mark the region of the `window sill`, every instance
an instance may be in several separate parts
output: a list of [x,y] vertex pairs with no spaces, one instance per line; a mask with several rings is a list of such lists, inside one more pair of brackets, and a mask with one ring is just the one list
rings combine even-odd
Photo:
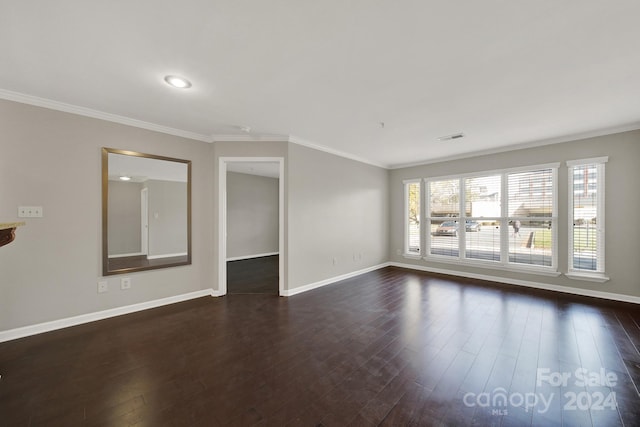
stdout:
[[562,273],[550,268],[541,268],[525,266],[519,267],[521,266],[506,265],[497,263],[465,261],[454,260],[443,257],[434,256],[422,257],[423,261],[432,262],[443,263],[447,264],[467,267],[489,269],[494,270],[505,271],[523,274],[544,275],[542,276],[559,277]]
[[565,273],[565,276],[573,280],[578,280],[589,281],[593,282],[604,283],[610,280],[610,278],[602,273],[596,273],[574,272]]
[[407,259],[409,259],[420,260],[422,257],[420,255],[416,254],[409,254],[406,253],[402,254],[402,256]]

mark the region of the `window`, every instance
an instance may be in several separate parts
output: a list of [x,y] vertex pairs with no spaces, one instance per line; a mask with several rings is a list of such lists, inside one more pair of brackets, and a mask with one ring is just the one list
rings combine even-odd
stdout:
[[583,279],[591,279],[601,281],[606,281],[604,259],[604,181],[605,165],[608,157],[571,161],[567,162],[569,181],[569,270],[568,276]]
[[508,208],[507,222],[510,226],[508,255],[510,263],[519,264],[525,264],[550,267],[554,265],[555,221],[556,221],[554,184],[556,177],[556,170],[551,168],[507,174]]
[[404,251],[405,255],[409,255],[420,256],[420,252],[421,246],[420,241],[421,237],[420,226],[420,181],[417,180],[404,181],[405,189],[405,249]]
[[464,178],[465,190],[465,213],[466,219],[465,232],[465,258],[500,262],[501,256],[501,230],[502,175],[494,175]]
[[515,267],[521,269],[532,268],[552,274],[556,268],[557,199],[556,185],[558,164],[540,166],[426,180],[427,199],[426,256],[441,260],[489,265],[493,267]]
[[431,237],[429,248],[429,254],[453,257],[459,257],[459,234],[458,226],[460,219],[460,179],[449,179],[447,180],[431,181],[428,183],[429,217],[429,228]]

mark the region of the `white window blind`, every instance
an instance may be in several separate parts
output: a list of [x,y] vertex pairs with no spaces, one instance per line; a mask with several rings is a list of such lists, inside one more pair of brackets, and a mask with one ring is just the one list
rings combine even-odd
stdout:
[[500,262],[501,256],[501,228],[502,176],[498,174],[486,176],[464,178],[465,193],[464,191],[465,221],[465,258]]
[[609,159],[605,158],[587,159],[567,162],[569,170],[569,272],[591,273],[603,275],[605,271],[604,256],[605,249],[604,242],[604,183],[605,163]]
[[504,268],[533,269],[544,270],[545,274],[553,273],[557,266],[557,245],[556,241],[557,217],[557,172],[559,164],[551,164],[535,167],[514,169],[440,178],[427,179],[426,252],[425,257],[439,258],[464,263],[479,263]]
[[428,188],[428,197],[429,205],[428,209],[429,221],[429,254],[449,257],[459,257],[459,237],[460,233],[459,229],[460,213],[460,178],[442,180],[430,181]]
[[556,170],[552,168],[541,169],[507,174],[507,223],[510,228],[508,236],[508,255],[510,263],[543,266],[552,266],[554,262],[555,199],[555,190],[554,186]]
[[420,181],[405,181],[405,255],[420,255],[421,249],[420,207],[421,203],[420,196]]

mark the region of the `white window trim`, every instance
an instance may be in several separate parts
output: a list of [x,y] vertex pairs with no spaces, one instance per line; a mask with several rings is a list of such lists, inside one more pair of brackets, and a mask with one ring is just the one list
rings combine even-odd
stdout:
[[[571,279],[589,281],[603,283],[611,279],[606,275],[605,252],[605,182],[606,176],[605,169],[605,165],[608,161],[608,156],[566,161],[568,169],[568,259],[568,272],[564,275]],[[589,165],[593,164],[597,166],[598,170],[597,193],[598,197],[597,208],[597,230],[599,239],[596,256],[597,258],[597,271],[578,270],[573,267],[574,261],[574,253],[573,228],[574,220],[573,215],[574,193],[573,189],[574,183],[573,171],[575,166]]]
[[439,255],[431,255],[422,257],[424,261],[434,262],[446,264],[458,265],[462,264],[470,267],[481,268],[511,272],[524,273],[557,277],[563,274],[549,267],[524,264],[515,264],[511,263],[506,266],[503,262],[475,259],[469,259],[459,260],[459,258]]
[[608,156],[603,156],[605,157],[600,157],[584,159],[567,161],[566,163],[567,167],[579,166],[583,165],[592,164],[603,164],[608,162]]
[[[420,259],[422,256],[422,226],[422,190],[421,179],[417,178],[418,179],[411,179],[403,180],[404,192],[404,238],[403,257],[411,259]],[[421,221],[419,230],[420,238],[420,252],[416,254],[409,251],[409,210],[409,184],[420,184],[420,219]]]
[[605,283],[611,279],[603,273],[590,273],[574,270],[569,272],[565,273],[565,276],[571,279],[576,280],[590,281],[592,282]]
[[[426,261],[486,268],[499,270],[559,277],[562,273],[558,272],[558,172],[561,162],[550,163],[484,171],[479,171],[453,175],[431,177],[423,179],[424,197],[421,201],[423,213],[422,215],[421,232],[424,237],[424,243],[421,249],[423,254],[422,259]],[[508,194],[508,184],[507,175],[514,173],[534,171],[545,169],[552,169],[552,190],[554,195],[552,217],[540,218],[552,222],[552,238],[553,242],[551,266],[543,266],[513,263],[509,262],[509,236],[508,231],[501,231],[501,261],[470,259],[466,258],[464,251],[460,248],[466,248],[466,227],[460,227],[458,247],[458,257],[452,257],[430,253],[431,245],[431,220],[429,203],[431,199],[430,188],[430,182],[456,179],[460,180],[459,190],[460,216],[450,218],[464,221],[468,218],[476,218],[464,216],[463,208],[465,201],[464,178],[502,174],[501,185],[501,194],[506,198]],[[502,217],[497,220],[508,220],[508,204],[503,201],[501,208]],[[505,224],[501,224],[501,230],[505,228]],[[526,220],[533,220],[528,216]]]
[[424,181],[437,181],[482,176],[486,176],[500,174],[507,174],[545,169],[558,169],[562,163],[559,162],[555,162],[551,163],[539,164],[528,166],[521,166],[509,168],[488,170],[482,170],[457,174],[428,177],[424,178]]

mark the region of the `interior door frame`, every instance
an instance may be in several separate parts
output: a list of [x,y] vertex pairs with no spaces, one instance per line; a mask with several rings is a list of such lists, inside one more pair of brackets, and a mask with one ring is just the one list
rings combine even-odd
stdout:
[[284,220],[284,157],[219,157],[218,202],[219,209],[218,240],[218,273],[219,295],[227,295],[227,186],[227,163],[260,162],[275,162],[279,163],[279,224],[278,236],[279,270],[278,287],[280,296],[284,296],[285,288],[285,282],[284,261],[285,257]]

